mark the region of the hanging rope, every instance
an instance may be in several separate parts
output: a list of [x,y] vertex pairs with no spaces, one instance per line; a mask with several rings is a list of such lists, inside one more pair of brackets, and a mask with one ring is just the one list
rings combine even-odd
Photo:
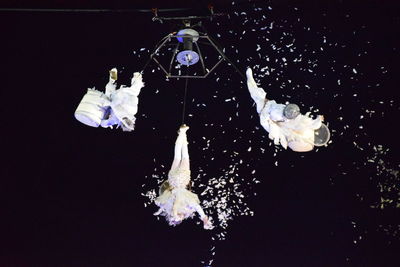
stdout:
[[[183,126],[185,118],[186,100],[187,96],[188,80],[190,79],[186,78],[185,77],[185,82],[184,95],[183,100],[182,117],[182,123],[181,123]],[[187,65],[186,76],[188,76],[189,69],[189,65]]]

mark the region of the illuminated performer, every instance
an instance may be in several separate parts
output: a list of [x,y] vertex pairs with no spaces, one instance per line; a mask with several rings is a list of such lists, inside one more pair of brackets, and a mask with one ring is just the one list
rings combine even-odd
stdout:
[[101,126],[105,128],[110,127],[112,128],[113,125],[121,126],[124,131],[130,131],[134,130],[136,117],[135,116],[138,110],[138,103],[139,101],[138,96],[142,87],[144,87],[144,83],[142,80],[142,75],[136,71],[133,75],[133,77],[131,80],[131,86],[129,87],[122,86],[118,89],[116,89],[117,69],[113,68],[110,72],[109,82],[106,86],[106,90],[105,95],[109,101],[103,106],[108,109],[105,116],[101,122]]
[[313,150],[314,146],[320,146],[324,145],[329,141],[330,135],[328,128],[322,122],[324,118],[323,118],[322,114],[315,119],[310,118],[308,113],[303,116],[300,112],[300,108],[295,104],[278,104],[273,100],[266,99],[266,93],[262,88],[258,87],[253,77],[252,69],[248,68],[246,72],[248,89],[252,98],[256,104],[257,111],[260,116],[260,122],[264,129],[269,132],[269,138],[274,141],[275,145],[281,145],[286,149],[288,147],[297,152],[307,152]]
[[175,143],[174,158],[171,168],[168,174],[168,180],[163,183],[160,188],[159,197],[156,198],[155,203],[160,209],[153,215],[161,215],[165,216],[170,225],[176,225],[180,223],[185,219],[192,216],[196,212],[199,214],[200,218],[203,222],[204,229],[212,229],[213,227],[211,222],[202,209],[198,196],[187,189],[190,185],[190,166],[188,150],[188,143],[186,133],[186,131],[190,128],[183,124],[178,131],[178,136]]

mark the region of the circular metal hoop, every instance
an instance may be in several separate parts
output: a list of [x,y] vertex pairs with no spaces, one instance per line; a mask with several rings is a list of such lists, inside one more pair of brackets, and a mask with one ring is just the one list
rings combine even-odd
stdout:
[[330,139],[330,132],[328,128],[325,124],[322,123],[321,127],[318,129],[314,131],[314,145],[317,146],[323,146],[327,144]]

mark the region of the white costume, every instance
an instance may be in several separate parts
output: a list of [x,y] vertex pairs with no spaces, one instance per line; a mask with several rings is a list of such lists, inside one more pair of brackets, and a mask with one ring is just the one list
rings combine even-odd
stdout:
[[122,86],[118,89],[116,89],[116,81],[117,71],[115,68],[110,71],[110,76],[108,84],[106,85],[106,89],[105,96],[110,100],[105,106],[105,108],[109,107],[109,111],[101,123],[101,126],[106,128],[115,125],[121,126],[124,131],[130,131],[134,130],[135,122],[136,119],[135,116],[138,110],[138,104],[139,100],[138,97],[141,89],[144,85],[141,73],[135,72],[131,81],[131,86],[129,87]]
[[178,132],[179,133],[175,145],[175,151],[174,160],[168,175],[168,181],[163,184],[162,187],[167,183],[165,190],[160,192],[160,196],[155,199],[155,204],[161,208],[153,215],[161,215],[165,216],[170,225],[176,225],[180,223],[185,219],[189,217],[193,217],[193,213],[197,212],[204,224],[204,229],[212,229],[213,227],[211,223],[201,207],[198,196],[187,189],[187,188],[190,183],[190,167],[186,132],[189,127],[183,125]]
[[265,91],[257,86],[252,74],[252,71],[249,67],[246,72],[247,80],[247,84],[251,97],[255,101],[257,110],[260,116],[260,122],[264,129],[269,132],[269,138],[274,141],[275,145],[281,144],[285,149],[289,146],[293,150],[299,152],[304,152],[312,150],[314,147],[314,142],[315,130],[320,129],[322,125],[323,116],[319,116],[315,119],[310,118],[308,113],[304,115],[300,114],[295,119],[289,119],[284,116],[284,109],[287,105],[278,104],[273,100],[267,100]]

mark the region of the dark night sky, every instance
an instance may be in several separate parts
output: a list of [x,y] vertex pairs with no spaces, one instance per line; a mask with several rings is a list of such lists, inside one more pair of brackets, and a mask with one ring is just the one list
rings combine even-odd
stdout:
[[[274,148],[259,122],[246,87],[233,68],[224,63],[207,80],[190,80],[186,122],[190,127],[189,134],[192,174],[203,173],[195,182],[194,192],[201,193],[208,179],[220,177],[233,165],[247,206],[254,212],[254,216],[235,216],[229,223],[226,240],[212,241],[223,230],[219,227],[212,231],[204,231],[195,218],[170,228],[165,221],[152,215],[158,208],[141,194],[156,188],[172,162],[174,140],[180,123],[184,80],[166,80],[153,62],[145,71],[135,131],[130,133],[114,130],[88,127],[75,120],[73,114],[87,88],[95,86],[100,91],[107,81],[109,68],[118,67],[122,84],[127,84],[133,71],[141,71],[154,44],[171,31],[172,26],[151,21],[152,14],[143,12],[69,13],[0,11],[1,55],[3,79],[1,94],[3,161],[0,186],[1,204],[0,266],[201,266],[201,261],[215,260],[212,266],[398,266],[400,242],[399,210],[400,178],[382,169],[399,170],[398,131],[394,130],[399,113],[398,75],[400,23],[398,4],[389,1],[384,5],[370,0],[360,6],[359,1],[331,1],[327,4],[294,5],[294,1],[236,1],[235,5],[222,0],[219,9],[230,14],[230,18],[204,24],[210,35],[214,36],[243,73],[247,67],[253,67],[258,81],[270,97],[280,102],[288,100],[299,104],[304,112],[311,106],[325,116],[332,131],[332,144],[309,153],[301,154]],[[42,1],[40,7],[70,7],[61,1]],[[143,1],[134,6],[119,4],[118,8],[152,8]],[[371,208],[382,202],[381,197],[394,200],[383,208]],[[195,3],[189,1],[164,6],[174,8]],[[372,149],[379,144],[389,150],[386,154]],[[88,3],[72,7],[105,7]],[[378,189],[385,184],[393,189],[389,192]],[[22,0],[16,7],[33,7]],[[217,219],[212,207],[207,212]],[[270,75],[265,75],[265,66],[269,66]],[[204,9],[185,12],[202,13]],[[214,256],[209,249],[216,246]],[[262,182],[254,184],[253,177]],[[290,42],[295,50],[290,52]],[[289,64],[282,63],[283,56]]]

